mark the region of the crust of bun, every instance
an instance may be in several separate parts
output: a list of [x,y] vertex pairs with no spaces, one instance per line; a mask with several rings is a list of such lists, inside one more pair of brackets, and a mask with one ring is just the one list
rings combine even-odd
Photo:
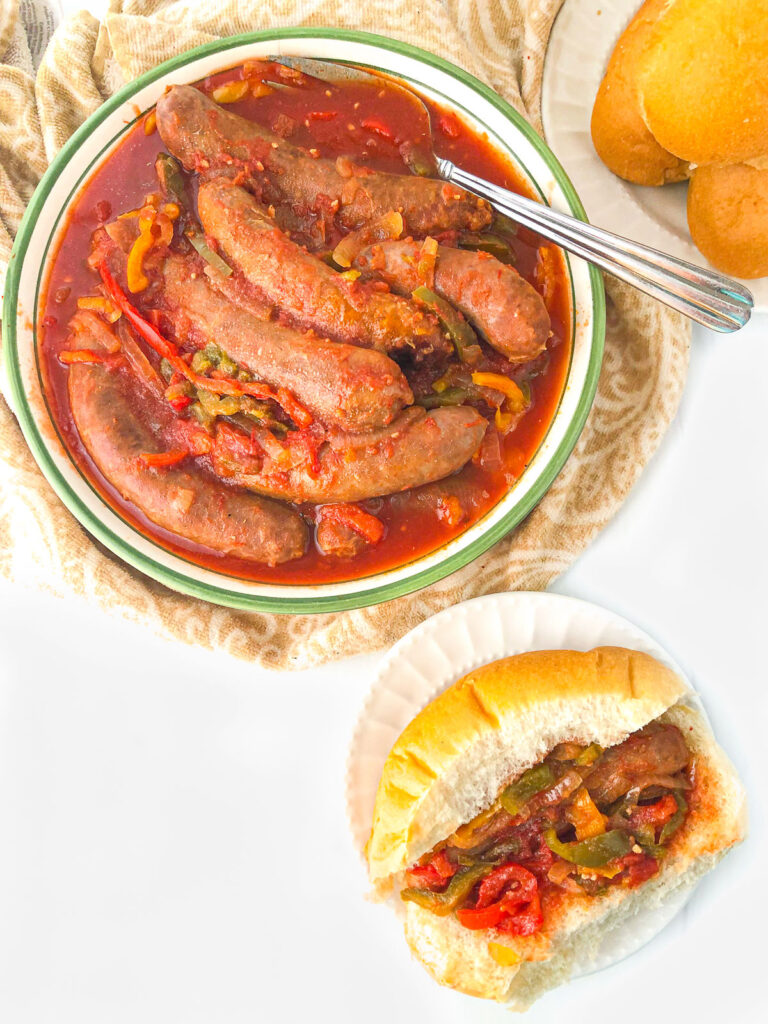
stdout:
[[[404,904],[406,938],[413,952],[438,982],[470,995],[506,1002],[512,1010],[525,1010],[544,993],[590,965],[605,937],[637,913],[663,903],[674,892],[691,886],[743,837],[747,828],[745,794],[732,766],[717,744],[700,712],[681,702],[660,717],[680,727],[696,759],[698,803],[692,808],[681,831],[673,839],[658,875],[632,891],[616,887],[599,899],[564,893],[555,907],[546,912],[544,929],[538,935],[521,939],[463,929],[453,917],[440,918],[413,903]],[[509,945],[521,958],[518,964],[502,968],[489,953],[488,941]]]
[[375,803],[372,832],[366,850],[371,880],[386,890],[388,882],[439,842],[492,803],[502,786],[541,760],[556,744],[568,740],[612,746],[661,715],[688,692],[677,674],[643,653],[607,647],[588,651],[541,651],[522,654],[489,664],[465,676],[430,703],[409,724],[394,745],[384,765]]
[[637,86],[637,70],[642,61],[653,27],[670,0],[646,0],[616,44],[597,94],[591,118],[591,133],[594,146],[601,160],[612,172],[624,179],[640,185],[658,186],[687,179],[689,172],[688,163],[667,150],[657,142],[643,120]]
[[736,3],[732,0],[668,0],[656,21],[637,70],[637,85],[643,119],[660,146],[694,164],[739,163],[768,153],[768,41],[768,0],[752,0],[748,3]]
[[718,269],[733,276],[750,279],[768,276],[768,160],[756,161],[757,167],[740,164],[700,167],[694,171],[688,193],[687,210],[689,228],[694,242],[703,255]]

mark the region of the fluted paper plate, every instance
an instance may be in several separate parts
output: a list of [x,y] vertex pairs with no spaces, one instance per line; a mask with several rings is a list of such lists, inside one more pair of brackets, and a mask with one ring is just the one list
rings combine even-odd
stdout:
[[[391,747],[410,720],[435,696],[472,670],[500,658],[534,650],[559,649],[588,650],[598,646],[620,646],[642,651],[658,659],[688,682],[680,666],[649,635],[619,615],[585,601],[555,594],[518,592],[485,596],[456,605],[423,622],[398,642],[382,660],[357,723],[350,750],[347,781],[347,809],[353,841],[362,858],[370,830],[375,797],[382,768]],[[686,884],[675,889],[661,906],[637,913],[631,920],[606,936],[593,962],[581,973],[588,974],[620,962],[650,941],[679,913],[693,890]],[[704,710],[694,693],[692,701],[703,715]]]
[[[595,97],[609,59],[619,37],[640,6],[640,0],[565,0],[552,29],[544,67],[542,87],[542,119],[547,140],[578,190],[591,223],[658,249],[702,267],[712,267],[691,241],[686,218],[687,183],[658,187],[637,186],[619,179],[599,159],[591,141],[590,124]],[[754,295],[756,312],[768,312],[768,277],[743,282]]]

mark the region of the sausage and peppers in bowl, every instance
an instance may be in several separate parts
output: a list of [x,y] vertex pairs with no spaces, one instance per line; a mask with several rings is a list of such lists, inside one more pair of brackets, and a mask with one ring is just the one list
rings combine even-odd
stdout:
[[[56,491],[84,526],[126,562],[176,589],[231,606],[290,612],[324,611],[379,602],[419,588],[466,564],[516,525],[541,497],[574,446],[594,395],[602,353],[605,303],[598,273],[497,215],[485,201],[430,175],[429,153],[437,153],[491,180],[581,215],[579,201],[551,153],[520,116],[472,76],[411,46],[351,31],[298,29],[226,39],[183,55],[132,83],[97,111],[59,154],[36,192],[18,236],[6,294],[4,351],[13,402],[32,451]],[[334,58],[375,71],[377,79],[321,79],[297,69],[290,57]]]

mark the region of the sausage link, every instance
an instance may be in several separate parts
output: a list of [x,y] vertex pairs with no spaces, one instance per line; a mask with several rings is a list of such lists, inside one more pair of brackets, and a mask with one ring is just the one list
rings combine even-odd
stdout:
[[[250,493],[239,491],[179,464],[161,470],[143,465],[141,454],[160,454],[170,447],[163,437],[172,434],[175,417],[169,407],[143,386],[127,367],[108,369],[103,365],[81,363],[69,367],[68,389],[72,413],[81,441],[102,474],[119,493],[156,525],[217,553],[273,565],[303,556],[309,536],[305,522],[296,511]],[[106,350],[115,339],[96,315],[78,313],[74,319],[78,348]]]
[[[550,334],[551,323],[544,301],[534,288],[513,269],[486,253],[439,246],[435,268],[434,289],[462,312],[492,346],[512,361],[521,362],[535,358],[545,347]],[[394,291],[408,295],[422,284],[417,268],[421,243],[409,239],[379,243],[363,251],[354,262],[356,266],[375,273],[389,284]]]
[[329,437],[321,446],[314,469],[305,459],[292,459],[289,450],[245,456],[226,433],[219,432],[213,453],[213,465],[217,473],[257,492],[290,501],[315,503],[352,502],[389,494],[440,479],[460,469],[477,451],[485,432],[486,420],[470,407],[460,406],[428,412],[415,406],[405,410],[390,427],[367,435],[338,435]]
[[161,301],[178,339],[188,339],[201,347],[214,342],[231,358],[269,384],[285,387],[324,424],[346,431],[363,431],[388,425],[413,398],[409,385],[397,364],[383,353],[320,338],[311,333],[302,333],[274,322],[259,320],[221,295],[202,273],[191,277],[187,261],[182,256],[172,255],[166,259],[161,272]]
[[192,86],[173,86],[157,103],[157,127],[166,146],[188,169],[205,175],[213,173],[236,174],[264,203],[285,203],[325,214],[331,208],[341,229],[354,230],[369,220],[396,209],[402,213],[409,233],[423,235],[449,230],[481,230],[490,223],[493,215],[487,202],[443,181],[414,176],[374,172],[347,161],[311,158],[307,153],[252,121],[225,110]]
[[217,240],[229,262],[238,268],[248,282],[287,314],[296,324],[340,341],[388,352],[403,351],[422,357],[437,352],[448,355],[451,347],[434,319],[403,298],[377,289],[373,284],[347,281],[316,257],[289,239],[246,191],[225,178],[216,178],[202,184],[199,190],[198,205],[201,221],[207,233]]

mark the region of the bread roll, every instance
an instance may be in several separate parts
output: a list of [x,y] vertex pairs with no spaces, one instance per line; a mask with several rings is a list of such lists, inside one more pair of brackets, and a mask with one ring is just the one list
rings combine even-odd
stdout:
[[[691,885],[745,834],[745,798],[739,780],[698,711],[690,704],[690,693],[676,674],[646,655],[617,648],[600,648],[586,653],[567,651],[534,652],[499,661],[473,672],[440,695],[411,722],[392,748],[382,773],[367,852],[370,876],[380,895],[394,894],[411,950],[437,981],[471,995],[499,1000],[518,1010],[527,1008],[539,996],[591,962],[605,934],[642,908],[662,902],[672,890]],[[453,915],[439,916],[413,902],[404,903],[398,898],[408,866],[492,804],[503,786],[540,761],[559,743],[571,741],[613,746],[655,719],[677,725],[696,760],[697,801],[671,842],[657,875],[633,889],[613,885],[599,898],[563,890],[555,893],[539,933],[522,937],[490,930],[469,931]]]
[[689,227],[693,241],[705,257],[718,269],[728,274],[747,279],[768,276],[768,167],[754,167],[743,164],[698,167],[694,172],[688,194],[687,211]]
[[694,164],[739,163],[768,153],[768,0],[667,0],[650,32],[641,60],[635,68],[642,118],[659,145]]
[[688,178],[688,164],[661,146],[652,135],[642,118],[637,86],[637,71],[657,19],[669,0],[646,0],[617,43],[596,96],[591,122],[592,140],[598,155],[610,170],[624,179],[640,185],[658,186]]

